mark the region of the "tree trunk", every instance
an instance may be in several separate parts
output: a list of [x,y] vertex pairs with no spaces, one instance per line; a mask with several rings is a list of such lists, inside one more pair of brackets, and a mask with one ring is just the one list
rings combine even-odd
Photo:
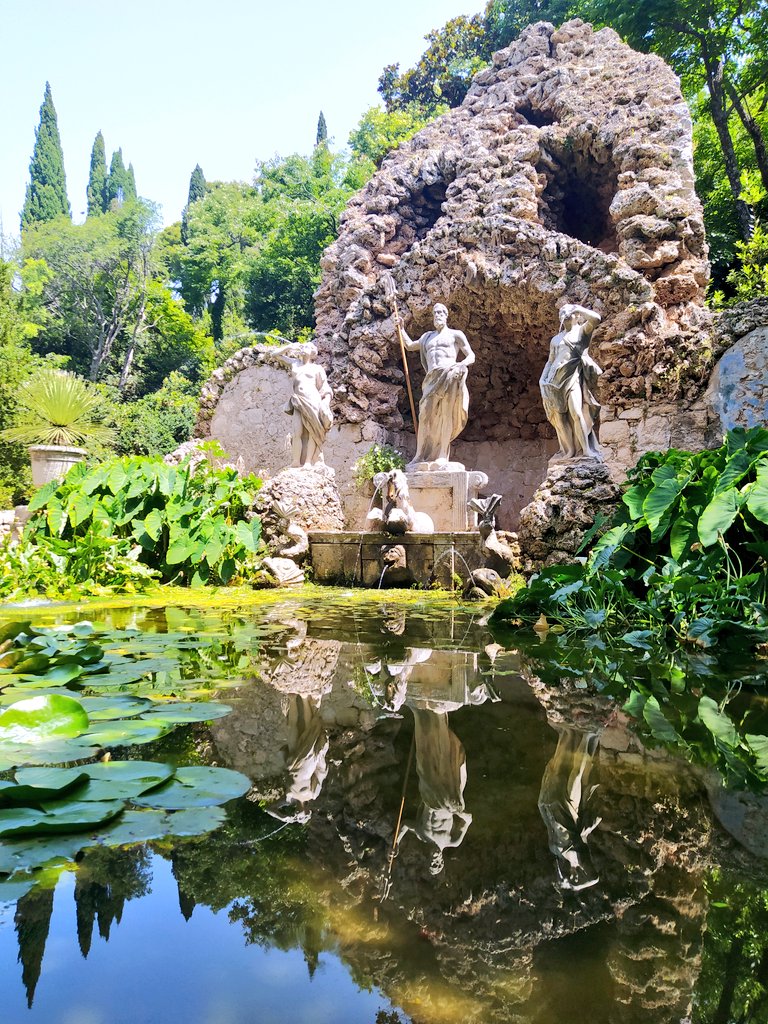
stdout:
[[741,190],[740,170],[732,138],[729,131],[723,84],[724,71],[722,57],[710,57],[705,41],[702,41],[702,52],[710,97],[711,113],[720,143],[724,159],[726,173],[734,200],[734,207],[742,240],[748,242],[752,235],[752,219],[748,205],[740,198]]
[[758,168],[760,173],[763,186],[768,192],[768,148],[761,129],[742,100],[733,84],[729,79],[725,78],[724,82],[726,91],[737,114],[753,143]]

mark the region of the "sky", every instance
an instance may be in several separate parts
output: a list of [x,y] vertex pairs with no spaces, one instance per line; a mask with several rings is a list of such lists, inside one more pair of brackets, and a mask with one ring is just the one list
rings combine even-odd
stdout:
[[383,66],[399,61],[402,70],[413,65],[425,48],[424,35],[459,14],[472,15],[485,7],[483,0],[175,0],[0,0],[0,96],[0,215],[5,235],[17,235],[45,82],[50,81],[62,142],[69,197],[75,221],[83,220],[91,148],[97,131],[103,131],[108,163],[113,150],[121,146],[125,163],[134,165],[139,194],[161,205],[165,224],[178,220],[186,199],[191,171],[199,162],[208,180],[252,180],[256,161],[296,152],[308,154],[314,145],[318,115],[322,108],[335,149],[343,148],[365,109],[379,101],[376,85]]

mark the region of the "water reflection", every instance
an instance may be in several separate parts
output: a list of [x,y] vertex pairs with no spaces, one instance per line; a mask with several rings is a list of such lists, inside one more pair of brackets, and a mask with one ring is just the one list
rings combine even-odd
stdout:
[[[322,613],[295,601],[257,616],[232,613],[216,640],[219,662],[239,684],[225,692],[234,713],[213,723],[207,736],[213,760],[248,773],[254,787],[224,828],[207,838],[116,850],[90,850],[75,868],[72,948],[91,960],[98,937],[111,945],[124,917],[153,916],[155,878],[166,866],[174,891],[174,917],[201,930],[224,918],[241,943],[267,950],[297,951],[301,974],[292,973],[285,992],[303,992],[306,1020],[325,1020],[310,1009],[326,965],[335,957],[363,993],[372,986],[389,1000],[381,1019],[406,1015],[416,1024],[547,1022],[563,1015],[588,1016],[592,1024],[759,1022],[766,1007],[768,948],[764,923],[768,877],[717,826],[709,809],[705,780],[664,751],[646,751],[608,698],[582,689],[543,685],[515,654],[505,651],[470,614],[322,606]],[[17,902],[15,932],[28,999],[41,1000],[49,967],[44,955],[54,901],[51,889],[36,888]],[[214,631],[210,612],[162,619],[176,634],[205,635]],[[375,1012],[367,1010],[337,1017],[373,1024]]]
[[539,809],[548,831],[550,849],[555,856],[559,883],[563,888],[578,891],[597,884],[599,877],[592,863],[587,841],[602,819],[595,812],[593,798],[598,787],[589,783],[599,739],[595,733],[586,733],[565,724],[557,727],[559,738],[555,753],[545,768],[538,801]]

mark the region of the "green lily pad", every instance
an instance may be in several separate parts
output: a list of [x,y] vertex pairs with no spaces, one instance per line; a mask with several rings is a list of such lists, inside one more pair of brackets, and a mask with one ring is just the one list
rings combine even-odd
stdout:
[[80,831],[100,825],[113,818],[122,811],[125,805],[122,801],[80,802],[65,799],[47,804],[45,810],[41,811],[25,808],[0,809],[0,837],[50,834]]
[[223,717],[231,712],[231,706],[216,702],[170,702],[159,705],[154,705],[151,710],[141,716],[144,722],[166,722],[170,724],[192,723],[209,721]]
[[173,779],[161,788],[134,801],[136,805],[156,808],[179,809],[207,807],[221,804],[245,794],[250,787],[250,781],[245,775],[229,769],[199,766],[178,768]]
[[16,774],[16,782],[3,785],[0,791],[0,802],[19,804],[38,804],[44,801],[54,799],[74,788],[79,784],[87,780],[88,776],[81,769],[66,769],[51,767],[33,767],[20,769]]
[[78,698],[92,722],[131,718],[149,710],[154,707],[154,702],[147,698],[117,695],[109,697],[86,697]]
[[83,772],[90,782],[82,793],[78,793],[78,799],[86,801],[116,799],[132,799],[159,787],[172,778],[174,771],[172,766],[157,762],[135,761],[110,761],[84,766]]
[[0,743],[34,743],[54,737],[74,737],[86,731],[89,725],[88,717],[81,704],[73,698],[60,695],[46,695],[33,697],[14,703],[0,714]]
[[161,737],[170,731],[170,727],[160,723],[149,723],[139,719],[127,719],[117,722],[109,721],[92,723],[87,733],[79,738],[77,742],[84,745],[93,744],[103,747],[124,746],[151,742]]
[[17,880],[13,879],[0,879],[0,904],[14,904],[23,896],[36,886],[36,879],[33,877],[25,877]]
[[0,771],[27,765],[54,765],[83,760],[95,755],[97,746],[89,741],[83,742],[83,737],[75,739],[54,739],[48,742],[18,743],[7,743],[0,740]]
[[18,872],[34,870],[47,865],[71,863],[82,847],[84,840],[84,836],[54,836],[49,838],[36,838],[4,839],[0,846],[0,874],[10,875]]

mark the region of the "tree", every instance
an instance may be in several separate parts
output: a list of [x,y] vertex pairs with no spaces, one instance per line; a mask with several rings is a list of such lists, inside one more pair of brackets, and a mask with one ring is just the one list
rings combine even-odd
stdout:
[[114,202],[118,206],[136,199],[136,188],[132,165],[126,170],[123,159],[122,149],[118,148],[112,155],[105,193],[105,209],[109,209]]
[[40,109],[40,121],[37,129],[33,154],[30,164],[30,181],[27,187],[25,201],[21,217],[21,227],[23,231],[36,224],[50,221],[60,216],[70,216],[70,207],[67,195],[63,155],[55,110],[50,85],[46,82],[44,99]]
[[75,369],[93,380],[101,379],[108,369],[119,375],[124,385],[139,340],[147,330],[147,299],[149,280],[154,270],[152,256],[157,216],[155,209],[144,202],[132,201],[78,225],[60,221],[27,231],[23,241],[24,256],[23,277],[27,289],[37,293],[41,315],[44,319],[43,329],[34,346],[42,352],[53,351],[68,355]]
[[358,125],[349,136],[348,145],[359,158],[370,160],[376,167],[380,166],[385,156],[402,142],[412,137],[436,116],[449,108],[441,106],[436,108],[434,114],[427,113],[419,104],[411,103],[401,109],[386,111],[380,106],[371,107],[363,115]]
[[323,111],[321,109],[318,120],[316,135],[316,146],[327,142],[328,138],[327,126]]
[[89,178],[87,189],[87,216],[101,215],[105,209],[105,198],[107,179],[107,171],[105,153],[104,139],[101,130],[96,135],[93,145],[91,154]]
[[187,244],[188,236],[188,214],[190,206],[198,200],[203,198],[206,194],[207,186],[204,174],[199,164],[196,164],[191,174],[190,178],[187,203],[182,213],[181,228],[181,239],[184,244]]
[[459,105],[468,91],[472,77],[490,61],[491,51],[482,15],[475,15],[470,18],[460,16],[450,20],[441,28],[431,32],[426,36],[429,46],[415,67],[401,74],[398,65],[388,65],[380,75],[378,87],[388,111],[402,109],[415,102],[427,112],[434,112],[439,104],[444,103],[451,107]]

